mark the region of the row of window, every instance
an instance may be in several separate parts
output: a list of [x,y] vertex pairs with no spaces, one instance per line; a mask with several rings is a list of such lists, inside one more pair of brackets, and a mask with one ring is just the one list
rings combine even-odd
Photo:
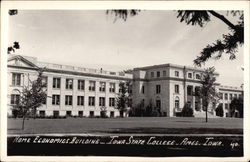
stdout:
[[[19,73],[12,73],[12,85],[15,86],[20,86],[21,84],[21,74]],[[61,88],[61,78],[53,78],[53,88]],[[66,79],[65,88],[66,89],[72,90],[73,88],[73,79]],[[85,88],[85,80],[78,80],[77,84],[78,90],[84,90]],[[89,81],[89,91],[95,91],[96,89],[96,82],[94,81]],[[105,92],[106,90],[106,83],[104,82],[100,82],[99,91],[101,92]],[[115,92],[115,83],[110,83],[109,90],[109,92]],[[47,82],[47,78],[44,77],[43,80],[45,82]]]
[[[160,71],[156,71],[156,76],[157,78],[161,77],[161,72]],[[193,78],[193,74],[189,72],[187,75],[188,78],[191,79]],[[175,77],[179,77],[179,71],[175,71],[174,74]],[[200,74],[195,74],[195,78],[197,79],[201,79],[201,78]],[[154,78],[155,76],[155,72],[151,72],[151,78]],[[165,69],[162,73],[162,76],[165,77],[166,76],[166,72]]]
[[[61,78],[53,78],[53,88],[60,88],[61,86]],[[71,89],[72,91],[73,87],[73,79],[66,79],[66,84],[65,88],[67,89]],[[85,80],[78,80],[78,90],[84,90],[85,88]],[[96,89],[96,81],[89,81],[89,91],[95,91]],[[104,82],[100,82],[99,91],[101,92],[105,92],[106,90],[106,83]],[[115,92],[115,83],[110,83],[109,88],[109,92]]]
[[[156,76],[157,78],[161,77],[161,72],[159,71],[156,72]],[[154,78],[155,76],[155,72],[151,72],[151,78]],[[166,76],[166,72],[165,69],[162,73],[162,76],[165,77]]]
[[221,98],[222,100],[224,95],[224,100],[233,100],[233,98],[239,98],[237,97],[241,98],[243,96],[241,94],[237,95],[238,94],[233,94],[229,93],[231,94],[225,93],[219,93],[220,97],[220,100]]
[[[52,95],[52,105],[60,105],[60,95]],[[72,95],[65,95],[65,105],[72,105],[73,103],[73,99]],[[79,106],[83,106],[84,104],[84,96],[77,96],[77,105]],[[95,97],[91,96],[89,96],[88,101],[88,105],[91,106],[95,106]],[[105,97],[99,97],[99,106],[106,106],[105,99]],[[109,99],[109,105],[110,107],[114,107],[115,105],[115,98],[111,97]]]
[[[44,117],[45,117],[45,111],[44,110],[40,110],[39,112],[39,116]],[[59,117],[59,111],[53,111],[53,116],[55,117]],[[96,115],[94,111],[89,111],[89,115],[90,117],[94,117]],[[66,111],[66,116],[72,116],[72,111]],[[83,111],[78,111],[78,115],[79,117],[83,117]],[[114,117],[114,111],[110,111],[110,117]],[[101,111],[100,114],[101,116]]]
[[[160,94],[161,92],[161,85],[156,85],[156,94]],[[175,93],[179,94],[179,85],[175,85],[174,89]],[[142,95],[143,94],[145,93],[145,88],[146,87],[142,86],[141,91]]]
[[[10,104],[14,105],[18,104],[20,99],[20,95],[18,94],[12,94]],[[52,105],[60,105],[60,95],[52,95]],[[73,105],[73,96],[71,95],[65,95],[65,105]],[[77,96],[77,105],[79,106],[83,106],[84,104],[84,96]],[[95,106],[95,97],[89,96],[88,101],[88,105],[91,106]],[[105,97],[99,97],[99,106],[106,106],[105,99]],[[109,105],[110,107],[114,107],[115,105],[115,98],[111,97],[109,99]],[[46,104],[46,102],[43,103]]]

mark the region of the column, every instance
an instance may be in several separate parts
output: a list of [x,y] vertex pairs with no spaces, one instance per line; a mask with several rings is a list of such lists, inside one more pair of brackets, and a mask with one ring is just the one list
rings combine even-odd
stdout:
[[192,99],[193,111],[195,112],[196,111],[195,108],[195,97],[194,93],[195,91],[195,86],[192,86]]

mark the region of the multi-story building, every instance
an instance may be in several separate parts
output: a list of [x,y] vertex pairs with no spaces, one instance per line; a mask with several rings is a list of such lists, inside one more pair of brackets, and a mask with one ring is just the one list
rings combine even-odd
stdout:
[[120,73],[101,70],[92,69],[63,65],[38,62],[36,58],[29,57],[25,57],[18,55],[13,55],[8,60],[8,78],[9,80],[8,85],[9,89],[8,100],[8,114],[12,115],[11,109],[13,105],[15,105],[19,98],[23,87],[28,85],[30,80],[35,80],[38,74],[36,69],[46,67],[46,70],[43,72],[44,80],[47,84],[47,100],[38,111],[38,115],[45,116],[63,116],[67,115],[78,116],[100,116],[100,109],[105,106],[108,116],[113,117],[120,116],[120,112],[115,107],[115,101],[116,95],[119,91],[119,82],[122,81],[132,80],[132,75],[121,72]]
[[[201,85],[200,82],[201,76],[204,70],[196,68],[170,64],[157,65],[153,66],[143,67],[133,69],[131,74],[120,72],[111,72],[103,70],[91,69],[79,67],[39,62],[36,58],[17,55],[10,55],[8,62],[8,77],[9,81],[8,100],[8,115],[12,114],[12,108],[18,101],[23,86],[28,86],[30,80],[35,80],[37,76],[37,69],[45,67],[44,76],[44,80],[47,84],[47,100],[38,111],[38,115],[45,116],[63,116],[67,115],[80,116],[100,116],[101,109],[105,107],[108,116],[113,117],[120,116],[125,112],[120,112],[115,108],[117,95],[119,92],[119,83],[122,81],[130,81],[132,84],[132,108],[141,104],[145,107],[146,105],[150,104],[162,114],[160,115],[170,117],[175,116],[180,113],[185,103],[189,104],[194,110],[195,114],[202,111],[202,100],[196,95]],[[224,95],[220,101],[223,105],[225,116],[228,112],[226,104],[229,104],[231,97],[236,97],[235,94],[238,96],[243,93],[243,90],[230,87],[224,88],[217,83],[216,87],[219,92]],[[211,104],[210,110],[212,114],[215,105]],[[227,94],[229,99],[225,99]],[[215,75],[218,76],[217,72]]]
[[243,97],[243,93],[242,88],[235,87],[229,86],[219,86],[219,92],[220,98],[219,102],[223,108],[224,112],[224,117],[226,117],[239,116],[239,112],[236,111],[236,114],[232,114],[231,107],[230,108],[231,101],[235,98],[241,98]]

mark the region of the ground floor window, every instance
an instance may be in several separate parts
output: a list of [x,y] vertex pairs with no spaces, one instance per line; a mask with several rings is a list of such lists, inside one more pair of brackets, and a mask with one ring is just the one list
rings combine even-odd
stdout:
[[157,99],[156,102],[156,107],[160,109],[161,107],[161,100]]
[[45,111],[39,111],[39,116],[41,117],[45,117]]
[[94,117],[94,111],[90,111],[90,115],[88,116],[93,117]]
[[55,118],[59,117],[59,111],[53,111],[53,117]]
[[66,115],[69,116],[73,115],[72,114],[72,112],[70,111],[66,111]]
[[83,117],[83,111],[78,111],[78,115],[79,117]]
[[114,117],[114,111],[111,111],[110,113],[110,117]]

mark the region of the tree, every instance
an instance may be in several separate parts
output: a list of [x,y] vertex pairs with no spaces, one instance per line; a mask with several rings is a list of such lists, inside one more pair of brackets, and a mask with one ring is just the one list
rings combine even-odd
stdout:
[[[229,29],[229,33],[225,34],[222,35],[223,39],[221,40],[219,39],[215,41],[212,45],[208,45],[201,51],[200,56],[199,56],[194,60],[194,64],[200,66],[206,62],[206,61],[212,57],[216,59],[222,58],[221,57],[224,52],[229,55],[229,59],[233,60],[234,59],[236,58],[236,54],[238,47],[243,45],[244,43],[244,15],[243,11],[231,11],[227,13],[236,17],[238,14],[238,21],[235,25],[227,19],[224,15],[218,13],[218,12],[211,10],[203,10],[198,11],[194,10],[179,10],[175,12],[177,12],[177,16],[180,20],[180,22],[184,22],[188,25],[197,25],[204,28],[204,24],[210,21],[211,16],[212,16],[220,20],[227,25]],[[120,18],[124,20],[125,21],[127,20],[128,16],[135,16],[139,14],[140,10],[137,10],[133,9],[131,10],[115,10],[107,11],[107,14],[112,13],[110,14],[115,14],[115,19]]]
[[231,112],[233,115],[235,112],[236,109],[239,113],[241,119],[242,118],[243,118],[244,113],[243,106],[244,105],[243,102],[244,104],[243,99],[242,97],[238,98],[234,98],[231,102],[230,106]]
[[224,117],[222,116],[224,116],[224,112],[222,103],[218,105],[216,109],[216,116]]
[[[10,52],[15,52],[15,49],[20,49],[20,47],[19,42],[15,41],[12,46],[9,46],[7,50],[7,53],[10,54],[12,53]],[[18,10],[14,9],[15,10],[9,10],[9,12],[8,12],[10,16],[17,15],[18,14]]]
[[215,72],[215,68],[213,67],[209,67],[211,68],[206,69],[202,76],[201,81],[202,86],[201,87],[199,92],[199,96],[202,100],[204,108],[205,106],[206,116],[206,123],[208,120],[207,114],[208,112],[208,108],[209,104],[213,103],[217,103],[219,98],[219,94],[216,92],[215,85],[216,80],[214,72]]
[[34,113],[33,115],[36,115],[37,108],[41,106],[46,100],[47,96],[46,89],[46,83],[43,82],[43,77],[42,72],[43,74],[43,69],[39,69],[38,72],[38,76],[36,80],[34,81],[28,81],[31,83],[30,86],[25,86],[22,91],[20,97],[19,103],[17,104],[17,108],[19,113],[22,117],[23,118],[22,125],[22,129],[24,129],[24,124],[25,120],[29,114]]
[[131,92],[130,94],[131,82],[129,81],[125,81],[127,82],[120,82],[119,85],[119,90],[118,97],[116,99],[116,107],[119,111],[123,113],[124,112],[128,110],[128,108],[130,108],[132,106],[130,101],[131,99]]
[[193,117],[194,115],[193,114],[193,110],[190,106],[190,104],[185,103],[185,104],[181,112],[181,116],[184,117]]

